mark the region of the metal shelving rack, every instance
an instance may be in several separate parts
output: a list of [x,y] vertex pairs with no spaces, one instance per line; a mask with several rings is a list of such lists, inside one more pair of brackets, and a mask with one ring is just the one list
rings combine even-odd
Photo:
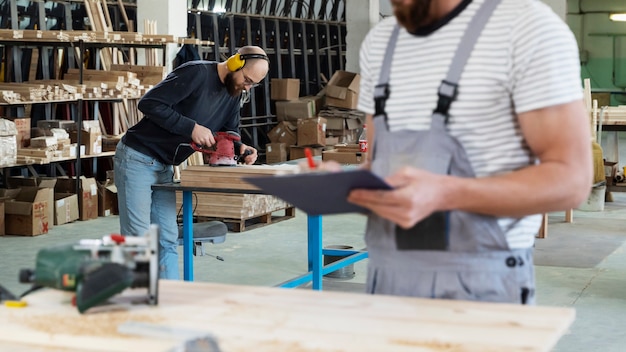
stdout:
[[265,49],[270,59],[270,71],[265,82],[251,93],[250,103],[242,108],[241,130],[244,141],[263,152],[268,141],[266,136],[276,123],[274,106],[270,101],[270,92],[269,81],[273,78],[298,78],[301,82],[301,95],[313,95],[318,93],[336,70],[343,70],[345,66],[345,45],[346,29],[344,0],[318,0],[298,1],[257,0],[225,1],[223,9],[217,10],[218,1],[188,0],[188,36],[214,42],[212,46],[199,49],[201,57],[208,60],[222,61],[226,59],[239,48],[246,45],[256,45]]
[[[345,66],[345,39],[346,35],[345,0],[188,0],[188,36],[212,42],[211,46],[198,48],[202,58],[210,60],[223,61],[243,45],[257,45],[266,49],[271,61],[270,71],[264,83],[251,92],[250,102],[242,108],[241,130],[244,142],[254,146],[263,154],[269,130],[276,124],[275,109],[270,99],[270,79],[275,78],[298,78],[301,82],[301,95],[317,94],[336,70],[342,70]],[[27,29],[40,28],[40,24],[45,24],[44,29],[83,29],[85,13],[82,0],[49,1],[39,0],[0,0],[0,28]],[[54,59],[54,47],[41,51],[37,77],[42,79],[55,78],[54,70],[50,64]],[[108,1],[107,4],[115,30],[122,31],[126,30],[117,2]],[[27,69],[14,64],[10,71],[5,70],[5,78],[9,77],[20,83]],[[136,24],[136,2],[127,0],[123,4],[129,18]],[[65,62],[68,67],[74,67],[74,50],[66,50]],[[16,63],[23,58],[31,55],[14,49],[11,60]],[[99,55],[90,55],[91,60]],[[223,6],[221,10],[216,9],[218,5]],[[17,17],[20,21],[10,21]],[[28,22],[22,20],[29,17]]]

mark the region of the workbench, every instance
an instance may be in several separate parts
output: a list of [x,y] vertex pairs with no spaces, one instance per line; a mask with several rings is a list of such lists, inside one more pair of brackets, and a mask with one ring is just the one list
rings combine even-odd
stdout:
[[193,336],[211,335],[217,342],[221,351],[461,351],[550,351],[575,319],[575,311],[571,308],[529,306],[461,301],[441,300],[296,289],[288,290],[276,288],[160,280],[158,307],[130,303],[130,297],[146,290],[128,290],[116,298],[118,304],[95,308],[82,315],[70,303],[72,293],[49,289],[25,296],[28,306],[23,308],[0,307],[0,345],[4,350],[31,351],[171,351]]
[[[280,287],[293,288],[311,282],[313,290],[322,290],[322,276],[369,257],[367,251],[362,251],[335,249],[322,249],[322,215],[307,215],[308,272],[302,275],[279,284]],[[183,186],[178,183],[154,184],[152,189],[161,189],[173,191],[181,191],[183,195],[182,204],[183,228],[183,280],[194,281],[193,264],[193,203],[192,196],[194,192],[237,193],[264,194],[259,190],[249,190]],[[327,265],[323,266],[323,254],[343,258]]]

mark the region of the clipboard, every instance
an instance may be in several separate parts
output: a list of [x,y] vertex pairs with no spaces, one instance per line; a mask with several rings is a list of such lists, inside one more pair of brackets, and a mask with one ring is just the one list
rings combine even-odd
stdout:
[[391,186],[382,179],[368,170],[351,170],[338,172],[319,172],[285,175],[279,175],[267,177],[244,177],[243,180],[256,186],[266,193],[276,196],[302,210],[310,215],[323,215],[349,213],[368,213],[368,210],[347,201],[348,193],[354,189],[392,190]]

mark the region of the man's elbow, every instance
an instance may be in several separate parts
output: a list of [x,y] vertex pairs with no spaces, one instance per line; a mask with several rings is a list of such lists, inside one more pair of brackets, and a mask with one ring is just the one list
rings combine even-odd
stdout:
[[[571,185],[569,194],[567,198],[568,205],[567,209],[576,208],[582,204],[588,198],[593,186],[594,178],[594,174],[591,166],[588,168],[584,168],[569,177],[571,181]],[[581,170],[588,170],[591,169],[591,172],[581,172]]]

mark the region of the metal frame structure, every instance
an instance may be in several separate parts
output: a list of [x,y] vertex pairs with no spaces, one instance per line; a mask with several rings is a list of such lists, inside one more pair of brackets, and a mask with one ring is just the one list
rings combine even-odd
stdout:
[[301,85],[300,89],[301,95],[315,95],[324,87],[326,82],[336,70],[343,70],[345,66],[345,40],[346,34],[345,11],[345,0],[217,0],[188,0],[188,36],[213,42],[212,46],[199,49],[201,57],[208,60],[224,61],[239,48],[246,45],[256,45],[265,49],[270,59],[270,70],[267,78],[262,85],[252,91],[250,102],[242,108],[241,128],[243,141],[252,145],[263,152],[267,142],[267,133],[276,123],[274,104],[270,102],[270,87],[269,83],[272,78],[300,78]]
[[[250,92],[250,102],[242,107],[241,129],[243,141],[257,148],[263,156],[268,133],[276,123],[274,104],[270,100],[270,79],[275,78],[297,78],[301,81],[300,95],[313,95],[318,93],[336,70],[343,70],[345,66],[345,40],[346,34],[345,11],[345,0],[188,0],[188,36],[213,42],[211,46],[198,48],[202,58],[207,60],[224,61],[239,48],[246,45],[256,45],[265,49],[270,59],[270,71],[264,83]],[[86,28],[83,20],[86,16],[82,0],[47,1],[41,0],[0,0],[0,28],[23,29],[43,29],[56,30],[65,29],[80,30]],[[55,49],[50,50],[42,47],[36,77],[27,77],[43,79],[55,78],[53,61]],[[6,65],[4,75],[14,82],[24,81],[28,74],[28,65]],[[114,30],[127,31],[117,2],[107,1]],[[30,62],[31,49],[13,48],[11,62]],[[124,5],[128,17],[136,23],[136,2],[125,0]],[[69,49],[66,60],[68,67],[74,67],[74,53]]]

